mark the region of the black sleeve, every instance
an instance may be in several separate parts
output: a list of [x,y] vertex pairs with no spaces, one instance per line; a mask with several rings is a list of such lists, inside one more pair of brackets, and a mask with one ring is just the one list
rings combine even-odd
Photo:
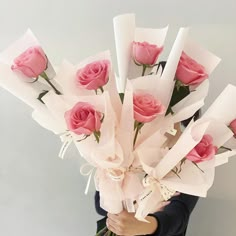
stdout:
[[107,216],[107,212],[103,209],[100,207],[100,196],[98,191],[96,191],[95,196],[95,208],[97,213],[103,216]]
[[164,210],[150,215],[155,217],[158,222],[158,227],[156,231],[152,236],[156,236],[177,235],[185,235],[190,215],[196,204],[198,200],[198,197],[184,194],[180,194],[180,195],[169,200],[172,202],[167,206],[166,206]]

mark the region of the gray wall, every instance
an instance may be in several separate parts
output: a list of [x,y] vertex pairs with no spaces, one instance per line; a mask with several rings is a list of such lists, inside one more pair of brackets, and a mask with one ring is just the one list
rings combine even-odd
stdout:
[[[73,62],[77,62],[86,57],[107,48],[111,49],[115,63],[115,48],[113,38],[112,17],[120,13],[135,12],[139,26],[148,27],[159,27],[170,24],[171,28],[168,37],[166,49],[164,56],[168,53],[179,25],[193,25],[192,36],[210,50],[222,58],[222,62],[213,74],[209,97],[206,102],[206,108],[212,102],[227,83],[232,83],[236,85],[236,64],[235,60],[236,50],[236,30],[235,17],[236,4],[233,0],[215,1],[206,1],[202,0],[194,1],[169,0],[161,1],[154,0],[144,1],[132,0],[128,1],[108,0],[72,0],[65,2],[61,0],[42,1],[26,0],[10,0],[6,1],[0,0],[0,50],[4,49],[8,44],[18,38],[28,27],[32,29],[41,42],[54,64],[58,64],[65,57]],[[0,89],[0,231],[0,235],[5,236],[65,236],[92,235],[95,230],[95,220],[99,218],[96,214],[93,207],[93,188],[88,196],[84,196],[85,180],[79,173],[79,165],[84,161],[78,158],[77,150],[70,148],[66,159],[62,161],[57,156],[60,145],[60,141],[51,133],[38,126],[30,117],[31,110],[24,104],[4,90]],[[235,188],[236,174],[236,157],[229,164],[218,168],[214,185],[210,191],[207,199],[201,199],[191,218],[188,232],[188,236],[203,236],[207,235],[222,236],[231,236],[236,235],[235,225],[236,221],[236,192]]]

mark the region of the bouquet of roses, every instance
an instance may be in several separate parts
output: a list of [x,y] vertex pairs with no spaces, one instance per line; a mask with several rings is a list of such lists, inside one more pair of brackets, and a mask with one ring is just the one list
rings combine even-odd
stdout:
[[[0,85],[22,100],[33,108],[32,117],[43,127],[50,130],[61,137],[62,147],[58,156],[63,158],[69,145],[74,143],[82,157],[88,162],[81,167],[81,174],[89,176],[86,193],[95,169],[94,179],[96,188],[100,193],[100,203],[102,208],[111,213],[116,214],[125,209],[129,212],[135,213],[135,217],[141,221],[145,221],[146,216],[154,211],[160,202],[166,201],[174,195],[176,191],[204,197],[213,183],[215,167],[227,162],[229,157],[235,155],[236,112],[230,108],[234,105],[236,87],[229,85],[222,93],[204,115],[197,121],[192,120],[184,131],[180,124],[194,115],[204,104],[204,100],[208,93],[209,81],[209,76],[218,64],[220,59],[191,40],[188,35],[189,28],[181,28],[174,43],[167,61],[159,61],[159,57],[164,48],[164,42],[168,28],[158,29],[136,28],[134,15],[130,14],[116,17],[114,21],[115,39],[117,52],[118,70],[118,76],[114,72],[109,51],[102,52],[75,65],[65,60],[55,72],[48,58],[37,40],[30,31],[14,44],[0,54]],[[100,229],[97,235],[116,235],[105,228]]]

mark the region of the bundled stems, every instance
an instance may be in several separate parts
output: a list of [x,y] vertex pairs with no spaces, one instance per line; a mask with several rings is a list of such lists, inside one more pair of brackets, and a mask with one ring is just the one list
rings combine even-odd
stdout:
[[98,232],[95,236],[117,236],[117,235],[109,230],[108,229],[106,226]]
[[53,85],[45,72],[43,72],[39,75],[44,79],[45,79],[45,80],[53,89],[57,95],[62,95],[62,93]]

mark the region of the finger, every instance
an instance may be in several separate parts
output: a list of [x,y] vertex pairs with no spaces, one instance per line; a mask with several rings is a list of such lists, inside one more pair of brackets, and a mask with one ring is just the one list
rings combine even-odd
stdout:
[[116,234],[118,232],[116,232],[114,227],[111,225],[110,225],[108,221],[106,221],[106,225],[109,231],[110,231]]
[[107,216],[109,218],[113,220],[114,221],[118,221],[119,219],[119,215],[117,214],[112,214],[108,213]]
[[118,228],[115,224],[114,226],[113,224],[110,220],[109,222],[109,218],[106,222],[107,228],[111,231],[117,235],[120,235]]
[[182,193],[178,192],[174,192],[176,193],[171,197],[175,197],[180,195]]
[[120,223],[118,219],[115,219],[108,217],[108,219],[110,223],[110,224],[115,225],[120,225]]

